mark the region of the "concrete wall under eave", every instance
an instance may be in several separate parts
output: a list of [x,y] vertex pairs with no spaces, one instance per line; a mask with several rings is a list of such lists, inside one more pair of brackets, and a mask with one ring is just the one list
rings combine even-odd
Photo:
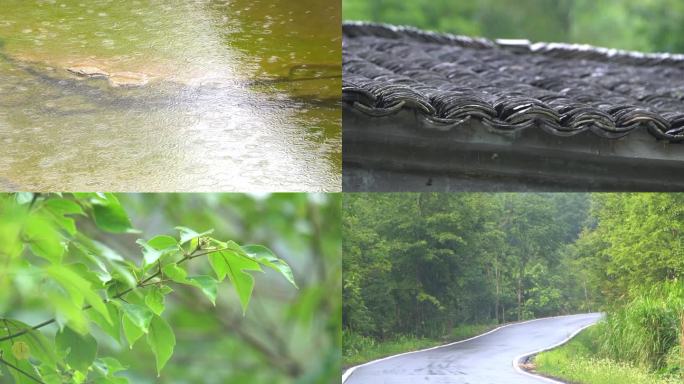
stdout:
[[605,139],[589,131],[568,137],[560,137],[536,126],[515,132],[505,132],[488,127],[477,121],[472,120],[447,132],[428,129],[423,122],[423,118],[407,109],[389,117],[368,117],[346,107],[343,114],[343,187],[344,191],[453,190],[632,190],[659,191],[684,190],[684,144],[662,142],[641,128],[620,139]]

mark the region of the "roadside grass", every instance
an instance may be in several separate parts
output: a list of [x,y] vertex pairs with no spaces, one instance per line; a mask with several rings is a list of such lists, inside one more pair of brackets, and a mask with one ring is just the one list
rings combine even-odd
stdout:
[[343,339],[344,344],[343,353],[343,367],[346,368],[389,356],[402,353],[424,349],[470,338],[486,332],[500,326],[495,324],[483,324],[479,325],[462,325],[454,328],[450,334],[440,338],[421,338],[409,335],[402,335],[390,340],[379,341],[350,332],[344,330]]
[[579,334],[568,343],[553,350],[541,353],[534,358],[534,364],[538,373],[572,383],[581,384],[676,384],[682,384],[681,379],[656,374],[646,368],[637,366],[624,362],[620,362],[607,358],[597,357],[599,347],[597,341],[601,338],[599,333],[603,331],[600,326],[592,326]]

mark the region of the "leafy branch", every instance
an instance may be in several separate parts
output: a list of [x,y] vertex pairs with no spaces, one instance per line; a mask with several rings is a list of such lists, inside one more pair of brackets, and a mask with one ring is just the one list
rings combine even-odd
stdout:
[[[128,294],[137,289],[147,287],[149,282],[155,278],[159,277],[162,273],[160,268],[158,271],[143,280],[139,281],[135,286],[127,289],[115,295],[109,300],[103,300],[103,303],[107,303],[112,300],[121,299]],[[37,330],[56,322],[56,318],[52,318],[27,329],[22,330],[15,333],[0,337],[0,342],[6,341],[23,335],[33,330]],[[197,257],[209,254],[209,251],[198,255],[193,254],[201,248],[197,248],[195,251],[179,260],[177,263],[179,265],[189,260],[191,260]],[[89,304],[83,307],[84,311],[93,308],[93,306]],[[169,279],[164,281],[170,281]]]
[[[75,382],[84,382],[91,375],[105,383],[122,383],[125,379],[113,375],[124,368],[112,358],[97,358],[97,341],[89,334],[90,323],[94,324],[120,344],[123,337],[131,348],[143,335],[155,357],[158,375],[172,356],[176,341],[173,330],[161,315],[165,308],[165,296],[173,292],[168,283],[192,286],[199,289],[215,306],[219,284],[227,278],[233,285],[245,314],[254,286],[254,277],[248,272],[263,271],[263,267],[275,270],[296,287],[292,272],[288,264],[262,245],[239,245],[232,241],[222,241],[210,236],[213,231],[199,232],[180,226],[178,238],[165,235],[156,236],[148,240],[138,240],[143,255],[140,267],[114,254],[112,250],[78,232],[73,219],[69,215],[85,215],[89,212],[98,228],[110,232],[133,232],[126,214],[113,194],[75,194],[76,200],[43,198],[36,195],[19,197],[30,209],[16,210],[18,221],[15,244],[0,249],[0,255],[10,261],[21,256],[26,246],[34,255],[47,260],[49,264],[35,264],[43,273],[47,296],[59,316],[33,326],[6,319],[5,333],[0,327],[0,358],[13,355],[17,362],[10,362],[3,358],[0,362],[10,369],[17,384],[23,383],[26,378],[40,382],[42,378],[51,377],[50,383],[63,381],[55,378],[65,375]],[[208,259],[213,275],[189,276],[184,264],[201,256]],[[40,333],[39,329],[55,323],[60,327],[53,340]],[[0,225],[3,215],[16,214],[0,195]]]

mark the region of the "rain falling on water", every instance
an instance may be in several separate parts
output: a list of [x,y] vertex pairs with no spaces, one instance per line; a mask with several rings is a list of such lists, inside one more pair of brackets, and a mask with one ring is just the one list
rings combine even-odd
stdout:
[[0,16],[0,185],[3,189],[46,190],[264,190],[340,190],[341,157],[341,116],[339,107],[341,47],[339,1],[236,0],[228,1],[119,1],[105,0],[75,1],[3,0]]

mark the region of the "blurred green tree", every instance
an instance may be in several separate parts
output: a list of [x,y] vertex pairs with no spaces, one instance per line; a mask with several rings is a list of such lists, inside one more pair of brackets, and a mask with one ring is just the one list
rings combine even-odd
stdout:
[[554,41],[590,44],[615,48],[648,51],[684,52],[684,3],[677,0],[616,0],[604,1],[582,0],[520,0],[515,2],[503,0],[457,1],[443,0],[414,0],[409,2],[397,0],[343,0],[343,17],[347,20],[365,20],[420,27],[426,29],[492,38],[522,38],[534,41]]

